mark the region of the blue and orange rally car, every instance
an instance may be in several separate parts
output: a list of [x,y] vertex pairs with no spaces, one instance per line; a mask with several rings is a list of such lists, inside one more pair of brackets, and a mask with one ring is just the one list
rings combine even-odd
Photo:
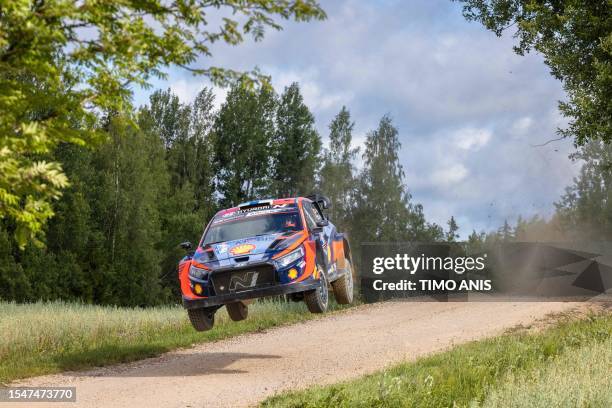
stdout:
[[[325,196],[316,195],[307,197],[252,201],[218,212],[209,223],[197,248],[179,262],[179,277],[183,301],[193,327],[199,331],[210,330],[214,324],[214,315],[224,304],[231,319],[237,321],[247,318],[249,301],[256,298],[278,295],[286,295],[294,301],[304,301],[311,313],[324,313],[328,307],[330,283],[338,303],[347,304],[353,301],[353,277],[350,247],[346,236],[338,231],[321,211],[329,207],[329,200]],[[180,245],[187,250],[192,250],[191,244],[187,242]]]

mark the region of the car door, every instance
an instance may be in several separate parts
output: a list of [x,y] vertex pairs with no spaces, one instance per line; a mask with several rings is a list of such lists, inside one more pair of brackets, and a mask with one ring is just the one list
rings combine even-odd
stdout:
[[323,227],[318,227],[316,223],[326,220],[320,208],[316,203],[304,202],[304,208],[307,225],[317,241],[317,245],[321,250],[323,257],[322,262],[323,260],[325,268],[329,273],[333,257],[332,250],[333,252],[332,238],[334,234],[334,226],[330,223]]

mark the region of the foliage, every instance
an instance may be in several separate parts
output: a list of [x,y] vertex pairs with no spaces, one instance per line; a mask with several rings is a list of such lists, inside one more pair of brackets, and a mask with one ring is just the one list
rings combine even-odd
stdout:
[[213,131],[214,164],[218,191],[223,197],[221,201],[222,206],[230,207],[261,196],[267,193],[270,175],[272,139],[274,135],[274,122],[276,107],[276,97],[272,91],[263,87],[256,91],[244,89],[240,86],[234,86],[230,91],[215,120]]
[[[442,240],[445,234],[439,226],[427,223],[421,206],[411,202],[403,184],[397,131],[388,118],[383,118],[380,128],[371,134],[366,152],[366,166],[360,174],[352,165],[358,150],[352,147],[352,123],[348,109],[343,108],[331,124],[329,147],[321,155],[321,141],[314,127],[314,118],[304,103],[297,84],[292,84],[279,99],[270,88],[247,89],[237,85],[231,88],[224,103],[215,111],[212,89],[204,88],[191,104],[184,104],[168,90],[153,92],[149,103],[132,116],[109,114],[100,129],[106,140],[94,150],[63,142],[54,149],[52,159],[62,165],[72,183],[55,205],[57,214],[44,229],[48,240],[46,248],[28,247],[21,251],[11,240],[11,224],[6,220],[0,224],[0,299],[26,301],[61,299],[103,304],[148,305],[179,301],[180,293],[176,271],[177,263],[186,253],[178,247],[178,242],[199,240],[206,223],[217,210],[251,199],[310,193],[318,180],[317,190],[332,197],[331,219],[343,233],[349,231],[356,261],[361,241],[377,239],[394,240]],[[369,223],[384,228],[372,235]]]
[[583,162],[580,172],[571,186],[567,187],[565,193],[556,204],[557,212],[563,230],[570,231],[577,239],[600,240],[612,240],[612,145],[599,141],[589,142],[572,157]]
[[353,163],[360,149],[352,147],[352,133],[354,126],[347,108],[343,106],[340,111],[329,125],[330,132],[329,137],[329,149],[325,149],[323,153],[323,163],[320,173],[319,190],[329,196],[332,206],[329,212],[331,218],[341,231],[345,231],[350,228],[351,220],[354,209],[355,198],[357,186],[357,179],[354,175],[355,171]]
[[381,120],[377,129],[368,134],[363,155],[364,166],[360,176],[359,186],[356,199],[357,204],[354,217],[354,230],[358,232],[357,242],[390,241],[430,241],[442,239],[443,233],[440,227],[426,222],[421,204],[412,204],[410,195],[406,190],[403,180],[404,172],[399,160],[399,151],[401,146],[398,137],[398,131],[393,125],[390,116],[384,116]]
[[[69,183],[59,163],[51,160],[48,156],[58,144],[66,142],[90,146],[96,139],[96,115],[99,111],[129,113],[131,86],[146,86],[152,77],[165,78],[163,68],[176,64],[208,77],[216,84],[226,84],[232,80],[239,80],[246,86],[265,79],[256,71],[246,74],[215,66],[191,67],[201,55],[210,59],[212,43],[240,44],[246,34],[257,40],[263,38],[266,28],[280,29],[277,18],[301,21],[326,18],[324,13],[315,0],[248,0],[194,1],[124,0],[108,2],[93,1],[73,2],[60,0],[42,1],[23,0],[15,1],[1,0],[0,6],[0,216],[14,223],[14,236],[22,248],[28,240],[41,236],[45,222],[53,215],[51,203]],[[219,20],[217,27],[209,22]]]
[[448,224],[448,230],[445,235],[445,240],[448,242],[454,242],[460,237],[458,233],[459,227],[454,217],[452,215],[447,224]]
[[297,83],[293,83],[285,89],[279,100],[276,118],[276,129],[272,144],[272,191],[276,197],[289,197],[299,195],[307,195],[313,193],[315,186],[315,176],[319,166],[321,143],[320,137],[316,131],[314,117],[304,102]]
[[180,295],[176,272],[177,262],[184,256],[184,252],[176,244],[186,240],[197,241],[202,233],[204,224],[215,212],[217,204],[214,198],[215,189],[213,185],[214,170],[211,158],[214,152],[211,142],[211,129],[215,120],[214,99],[211,89],[204,88],[190,105],[184,105],[168,90],[154,92],[151,96],[149,105],[140,110],[138,120],[141,130],[161,142],[164,153],[161,161],[165,163],[165,179],[169,184],[163,187],[162,198],[158,203],[161,225],[161,239],[155,245],[162,252],[161,273],[162,285],[171,289],[175,296]]
[[512,28],[518,41],[515,51],[521,55],[534,49],[542,54],[554,77],[562,81],[569,100],[560,103],[561,112],[570,119],[569,127],[559,131],[563,137],[573,137],[576,144],[580,146],[590,141],[612,141],[612,2],[608,0],[563,0],[559,1],[509,0],[457,0],[464,3],[463,13],[467,19],[478,21],[499,36],[506,30]]

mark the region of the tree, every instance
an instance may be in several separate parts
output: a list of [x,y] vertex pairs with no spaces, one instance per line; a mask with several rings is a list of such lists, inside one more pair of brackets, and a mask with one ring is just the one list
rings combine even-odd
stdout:
[[513,241],[514,237],[513,233],[512,228],[508,222],[505,218],[503,226],[498,229],[497,234],[498,238],[504,243]]
[[518,41],[515,51],[520,55],[534,49],[542,54],[554,77],[562,82],[569,101],[560,103],[561,112],[570,119],[568,128],[559,131],[562,137],[573,137],[576,145],[583,145],[589,141],[603,140],[609,143],[612,139],[612,67],[612,10],[609,0],[547,0],[543,1],[523,0],[457,0],[464,3],[463,14],[469,20],[479,21],[487,28],[499,36],[507,29],[512,28]]
[[352,148],[352,131],[355,123],[351,121],[349,111],[343,106],[341,110],[335,117],[329,127],[330,131],[329,140],[329,149],[323,152],[323,166],[320,172],[320,179],[319,188],[321,192],[329,197],[332,203],[330,211],[331,218],[341,231],[348,228],[354,205],[354,195],[357,181],[353,174],[354,168],[352,163],[359,151],[359,148]]
[[314,191],[316,174],[319,167],[321,144],[320,137],[316,131],[314,118],[308,107],[304,103],[298,84],[294,83],[285,89],[280,98],[276,115],[276,132],[272,142],[272,187],[274,195],[278,197],[287,197],[310,194]]
[[138,124],[147,132],[154,132],[163,142],[166,153],[166,162],[171,175],[171,183],[172,189],[182,189],[187,183],[197,196],[195,205],[199,208],[211,206],[213,172],[210,158],[212,154],[210,132],[214,118],[214,96],[211,89],[205,88],[200,91],[191,105],[182,104],[177,95],[173,94],[170,89],[154,92],[150,97],[150,104],[140,110]]
[[398,137],[398,131],[393,125],[389,116],[384,116],[381,120],[377,129],[367,134],[365,151],[363,155],[364,167],[360,175],[359,189],[356,195],[357,205],[354,218],[354,235],[358,238],[357,242],[376,241],[424,241],[440,239],[443,234],[440,227],[426,222],[421,205],[411,203],[411,197],[408,193],[403,183],[404,172],[399,160],[399,151],[401,146]]
[[448,230],[445,237],[447,242],[456,242],[456,240],[460,237],[458,233],[459,227],[456,221],[452,215],[448,222]]
[[154,135],[144,133],[123,117],[115,116],[109,119],[106,128],[109,133],[109,139],[94,155],[91,165],[98,170],[94,176],[89,194],[97,236],[91,244],[94,254],[100,250],[100,264],[96,265],[95,297],[98,302],[131,305],[155,304],[163,301],[163,294],[159,284],[162,255],[157,247],[161,232],[159,203],[164,200],[168,178],[164,161],[164,150],[161,141]]
[[196,210],[206,219],[211,218],[216,209],[214,181],[215,174],[213,164],[211,159],[214,155],[211,133],[215,118],[214,103],[214,95],[211,88],[205,88],[199,92],[191,106],[190,129],[190,137],[192,141],[191,145],[194,150],[192,166],[193,166],[193,174],[192,181],[194,185],[194,191],[196,206]]
[[466,244],[467,254],[473,254],[478,253],[484,251],[485,247],[484,246],[486,238],[486,233],[483,231],[477,233],[475,229],[468,237]]
[[[59,163],[51,160],[48,154],[61,142],[91,145],[105,133],[96,131],[96,112],[129,112],[131,86],[146,86],[151,77],[164,78],[163,67],[177,65],[210,78],[214,83],[223,85],[232,80],[239,80],[247,86],[266,79],[256,71],[246,74],[215,66],[191,67],[199,56],[212,57],[211,44],[219,41],[232,45],[240,44],[247,34],[258,40],[263,38],[266,28],[281,29],[275,17],[300,21],[325,18],[325,14],[315,0],[252,0],[188,1],[128,0],[109,2],[17,1],[1,0],[0,5],[0,161],[0,217],[14,221],[14,237],[22,248],[30,240],[42,235],[44,223],[53,215],[51,201],[57,199],[68,183]],[[211,12],[223,15],[225,10],[232,13],[221,19],[218,27],[209,26]]]
[[216,209],[213,164],[211,159],[213,155],[211,129],[214,119],[214,96],[211,89],[205,88],[200,91],[191,105],[182,104],[170,90],[154,92],[150,98],[150,105],[141,109],[138,118],[139,127],[146,134],[163,147],[165,161],[161,160],[167,170],[169,184],[161,186],[164,199],[159,202],[158,207],[160,215],[160,240],[157,245],[163,255],[161,262],[162,285],[179,295],[179,289],[175,274],[177,262],[185,254],[176,244],[185,241],[197,241],[201,235],[204,222],[211,217]]
[[274,93],[267,88],[263,87],[255,91],[246,89],[240,86],[234,86],[228,94],[225,102],[222,106],[213,126],[213,143],[215,172],[218,190],[222,197],[221,202],[222,206],[230,206],[259,197],[268,190],[271,161],[271,145],[274,132],[274,117],[276,106],[276,99]]
[[566,188],[566,192],[555,205],[561,226],[564,232],[575,239],[606,240],[612,239],[612,145],[599,141],[589,142],[572,157],[577,160],[583,160],[583,164],[579,173],[572,185]]

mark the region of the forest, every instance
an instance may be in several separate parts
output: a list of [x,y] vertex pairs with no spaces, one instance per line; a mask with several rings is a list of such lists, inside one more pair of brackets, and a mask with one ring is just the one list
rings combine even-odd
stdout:
[[[328,194],[334,202],[330,216],[341,230],[348,231],[354,242],[380,240],[440,240],[445,237],[442,228],[425,220],[422,207],[413,203],[402,182],[403,170],[399,162],[398,132],[389,117],[383,117],[377,129],[369,133],[364,152],[352,147],[352,123],[349,111],[343,107],[329,126],[329,146],[324,148],[312,114],[304,102],[298,84],[294,83],[278,95],[267,87],[249,90],[239,85],[232,87],[219,110],[215,110],[213,91],[205,87],[191,104],[183,104],[170,90],[153,92],[149,104],[128,115],[106,114],[99,125],[107,138],[96,150],[65,143],[55,149],[53,159],[60,163],[71,183],[55,206],[56,215],[50,220],[44,232],[45,245],[29,245],[23,251],[11,240],[11,224],[4,221],[0,236],[0,298],[19,301],[65,299],[104,304],[145,305],[178,301],[176,267],[184,252],[177,244],[185,240],[198,241],[207,222],[216,211],[252,199],[271,197],[289,197],[321,192]],[[358,172],[352,164],[359,153],[365,166]]]
[[[459,239],[459,227],[453,217],[445,227],[427,221],[422,206],[413,200],[404,184],[404,170],[400,162],[401,147],[398,132],[389,116],[382,117],[377,128],[369,132],[363,150],[352,143],[354,123],[347,108],[343,106],[329,125],[328,144],[324,147],[315,126],[315,120],[300,92],[299,84],[294,83],[279,94],[267,87],[249,90],[239,85],[232,86],[220,107],[216,110],[213,90],[205,87],[191,104],[184,104],[169,89],[152,92],[149,103],[129,115],[105,114],[99,128],[106,134],[105,141],[95,149],[64,143],[55,148],[53,159],[60,162],[71,183],[55,206],[55,213],[44,230],[44,244],[30,245],[22,250],[12,241],[11,223],[4,219],[0,233],[0,297],[6,300],[25,301],[62,299],[102,304],[151,305],[178,301],[176,265],[185,252],[177,245],[184,240],[198,241],[207,222],[216,211],[251,199],[298,196],[318,192],[329,196],[333,204],[328,214],[341,231],[347,231],[355,248],[360,242],[387,241],[454,241]],[[594,142],[581,149],[575,158],[585,161],[580,174],[556,205],[556,213],[549,221],[543,218],[521,219],[513,227],[506,222],[497,232],[473,231],[468,238],[469,243],[513,240],[610,239],[612,212],[610,194],[612,149],[601,142]],[[361,169],[354,165],[359,155],[362,161]]]

